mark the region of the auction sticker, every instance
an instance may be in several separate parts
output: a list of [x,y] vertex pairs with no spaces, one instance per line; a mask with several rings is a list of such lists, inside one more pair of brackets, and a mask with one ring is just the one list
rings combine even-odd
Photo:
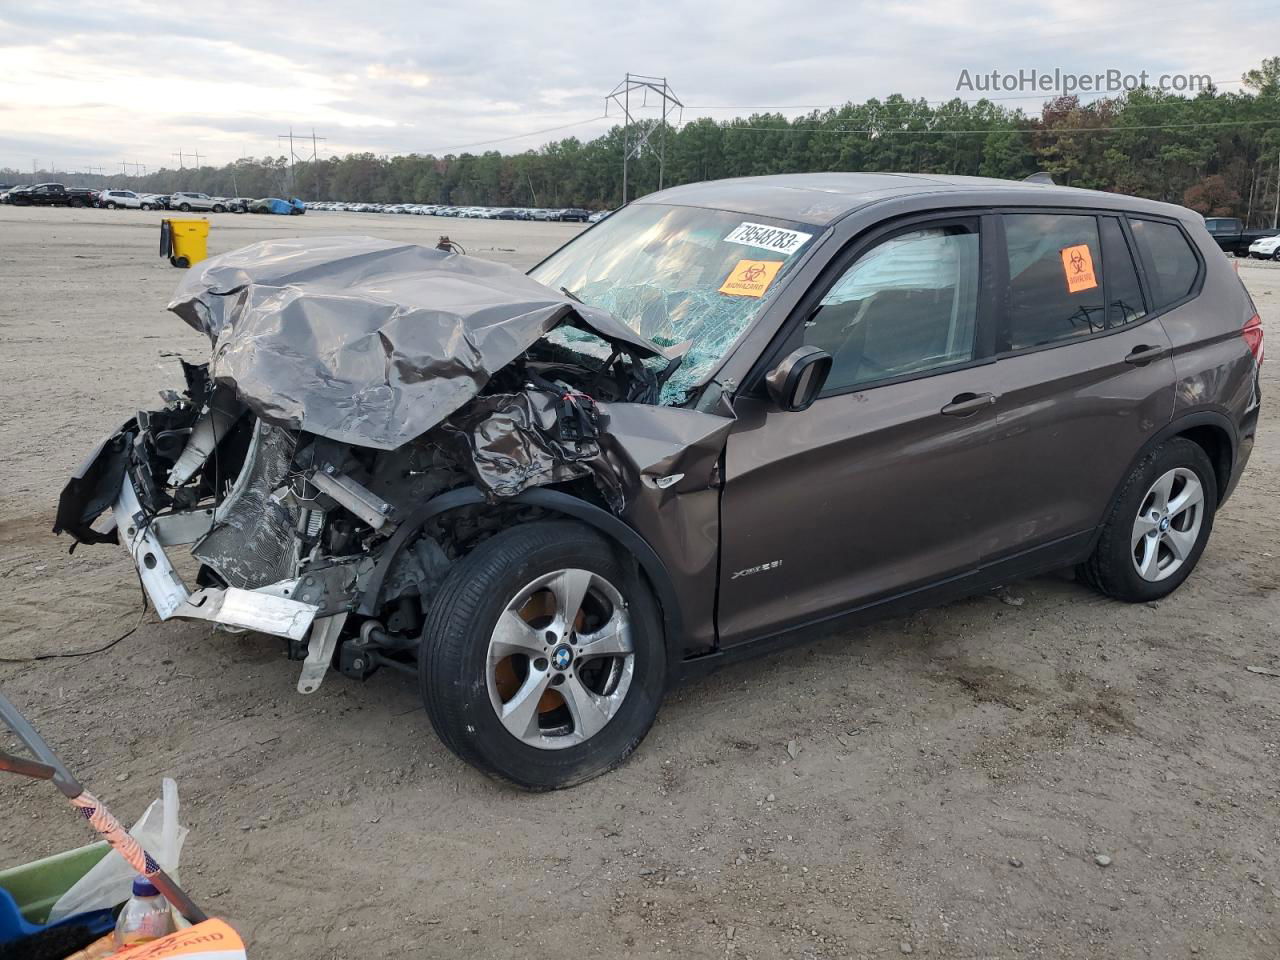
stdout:
[[764,261],[743,259],[737,263],[718,291],[729,295],[761,298],[784,263],[781,261]]
[[1090,251],[1086,243],[1061,249],[1061,257],[1069,293],[1075,293],[1096,288],[1098,284]]
[[790,256],[812,237],[812,234],[773,226],[749,222],[742,222],[725,237],[725,241],[764,249]]

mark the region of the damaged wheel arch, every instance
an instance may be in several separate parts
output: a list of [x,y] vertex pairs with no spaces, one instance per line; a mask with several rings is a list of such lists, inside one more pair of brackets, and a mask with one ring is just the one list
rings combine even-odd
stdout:
[[[670,669],[674,670],[684,657],[678,648],[683,632],[683,617],[670,572],[655,550],[633,529],[613,514],[594,504],[559,490],[537,488],[525,491],[504,501],[537,508],[585,523],[602,534],[626,557],[635,561],[653,589],[661,611]],[[479,488],[472,486],[452,490],[434,497],[405,519],[389,540],[368,582],[356,613],[363,616],[375,616],[379,608],[383,584],[397,558],[431,520],[465,507],[487,504],[491,502]]]

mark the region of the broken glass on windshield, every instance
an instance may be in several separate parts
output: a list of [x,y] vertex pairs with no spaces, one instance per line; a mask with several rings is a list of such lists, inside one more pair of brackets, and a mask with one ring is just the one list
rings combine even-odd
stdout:
[[[753,321],[767,297],[817,233],[815,228],[723,211],[637,203],[619,211],[530,271],[530,276],[555,290],[561,288],[586,304],[605,310],[641,336],[663,347],[690,341],[690,347],[677,371],[664,386],[660,402],[669,406],[684,403],[692,389],[706,380]],[[608,357],[611,348],[594,335],[566,326],[551,332],[548,339],[573,351],[601,359]],[[648,361],[661,369],[665,360]]]

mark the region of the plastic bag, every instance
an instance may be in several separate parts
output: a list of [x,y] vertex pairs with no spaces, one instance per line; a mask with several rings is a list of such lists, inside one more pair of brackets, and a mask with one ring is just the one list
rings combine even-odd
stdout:
[[[135,872],[117,851],[112,850],[57,900],[50,911],[49,923],[83,912],[115,907],[129,898]],[[163,778],[162,783],[162,797],[151,804],[129,832],[175,881],[182,846],[189,830],[178,823],[179,803],[176,782],[171,778]]]

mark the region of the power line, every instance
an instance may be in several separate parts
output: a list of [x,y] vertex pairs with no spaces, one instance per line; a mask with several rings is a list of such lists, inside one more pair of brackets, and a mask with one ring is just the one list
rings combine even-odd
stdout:
[[[1264,125],[1280,126],[1280,119],[1263,120],[1226,121],[1096,127],[1058,128],[994,127],[982,129],[948,129],[944,128],[914,129],[895,128],[891,126],[863,128],[833,127],[761,127],[734,124],[730,121],[716,123],[718,128],[725,131],[770,132],[789,134],[860,134],[872,136],[903,135],[969,135],[1001,133],[1025,135],[1049,134],[1063,136],[1085,133],[1112,133],[1133,131]],[[680,126],[685,127],[698,121],[684,121]]]
[[430,154],[445,153],[480,146],[512,141],[584,125],[606,119],[610,119],[606,114],[588,119],[499,138],[446,147],[436,147],[423,152]]

